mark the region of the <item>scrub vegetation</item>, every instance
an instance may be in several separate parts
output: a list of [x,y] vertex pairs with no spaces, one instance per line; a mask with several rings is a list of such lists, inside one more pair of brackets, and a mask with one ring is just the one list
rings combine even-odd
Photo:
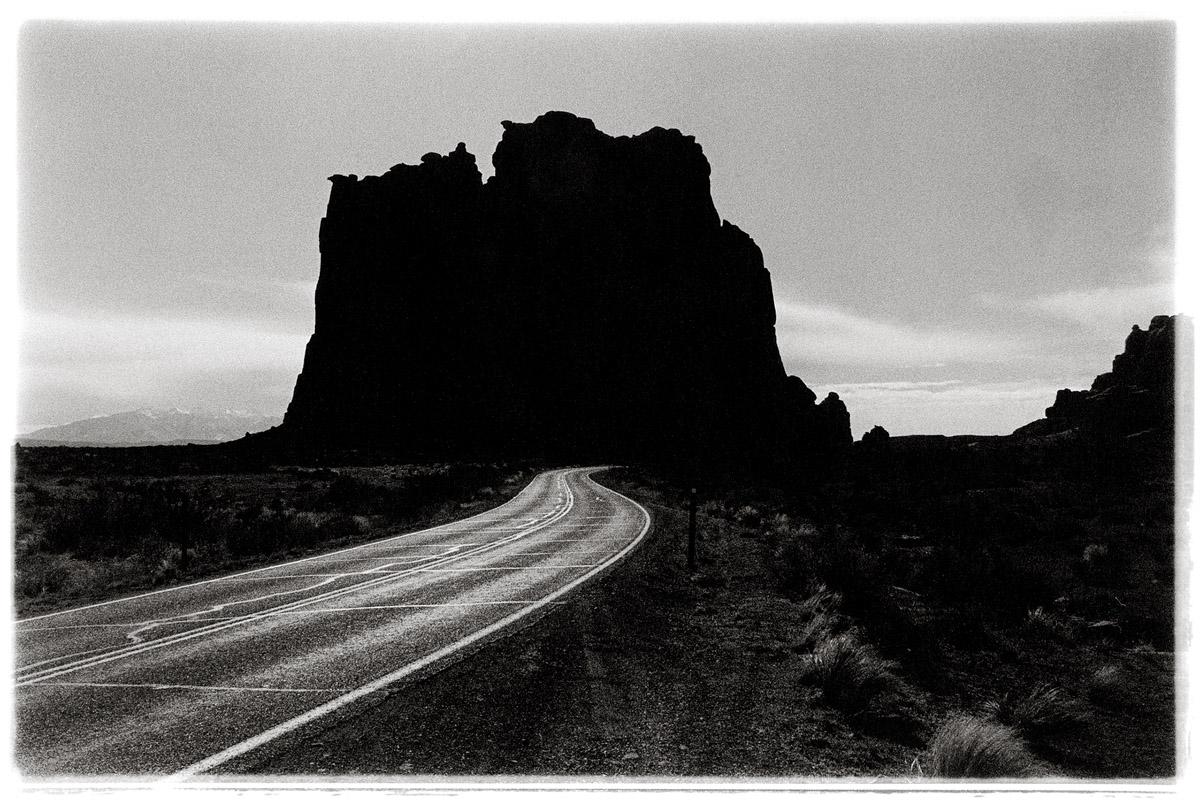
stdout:
[[[15,500],[14,601],[19,614],[45,611],[340,547],[476,513],[498,504],[522,489],[535,470],[517,466],[473,464],[323,468],[292,466],[232,470],[224,461],[204,458],[200,448],[77,449],[28,447],[17,450]],[[136,455],[140,450],[175,451],[190,458],[178,460],[167,477],[155,477],[158,467],[140,464]]]

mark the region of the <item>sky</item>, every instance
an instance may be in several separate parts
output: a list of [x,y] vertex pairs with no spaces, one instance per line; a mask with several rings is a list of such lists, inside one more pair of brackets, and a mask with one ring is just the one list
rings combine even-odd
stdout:
[[21,311],[17,431],[145,406],[234,408],[282,415],[303,360],[319,266],[317,233],[333,173],[377,174],[464,141],[487,178],[503,120],[529,121],[549,109],[572,111],[613,135],[633,135],[658,125],[696,136],[712,166],[712,192],[718,212],[756,239],[772,277],[784,366],[819,392],[837,391],[847,404],[856,436],[878,424],[895,433],[1005,433],[1042,415],[1059,387],[1084,388],[1111,364],[1131,326],[1174,311],[1174,29],[1170,23],[620,27],[343,26],[32,23],[22,27],[18,47],[18,294]]

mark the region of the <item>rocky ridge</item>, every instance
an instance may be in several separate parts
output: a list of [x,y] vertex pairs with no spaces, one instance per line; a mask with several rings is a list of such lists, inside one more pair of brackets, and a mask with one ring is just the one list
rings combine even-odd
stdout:
[[1182,317],[1161,315],[1153,318],[1145,331],[1135,324],[1126,338],[1123,352],[1114,357],[1111,371],[1098,375],[1088,390],[1059,389],[1052,407],[1046,408],[1046,416],[1013,431],[1017,436],[1039,436],[1074,431],[1107,437],[1125,437],[1157,432],[1170,434],[1174,432],[1176,330]]

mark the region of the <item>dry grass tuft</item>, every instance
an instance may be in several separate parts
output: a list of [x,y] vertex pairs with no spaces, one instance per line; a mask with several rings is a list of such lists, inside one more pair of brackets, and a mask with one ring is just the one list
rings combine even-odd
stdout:
[[1122,667],[1114,664],[1109,664],[1096,669],[1092,675],[1087,688],[1089,698],[1096,704],[1100,706],[1119,706],[1127,704],[1132,693],[1129,685],[1130,677]]
[[1042,682],[1029,691],[1016,690],[1007,692],[997,699],[987,703],[984,708],[995,721],[1014,728],[1022,734],[1030,738],[1067,729],[1085,721],[1086,714],[1077,701],[1068,696],[1063,689]]
[[852,632],[838,635],[820,642],[810,657],[804,677],[820,687],[823,698],[831,705],[849,713],[859,713],[867,710],[874,700],[895,687],[897,679],[893,672],[894,663],[880,657],[869,643],[863,642]]
[[811,594],[799,604],[800,616],[803,620],[797,647],[814,648],[824,641],[829,640],[840,623],[840,608],[842,600],[841,595],[818,583]]
[[1048,611],[1041,607],[1037,607],[1028,612],[1024,624],[1024,629],[1027,634],[1035,638],[1057,640],[1066,643],[1073,642],[1077,637],[1077,632],[1072,622],[1056,612]]
[[1031,777],[1039,772],[1039,764],[1021,739],[1009,728],[999,723],[968,716],[958,716],[947,720],[939,729],[929,747],[927,759],[927,774],[932,777],[978,779]]

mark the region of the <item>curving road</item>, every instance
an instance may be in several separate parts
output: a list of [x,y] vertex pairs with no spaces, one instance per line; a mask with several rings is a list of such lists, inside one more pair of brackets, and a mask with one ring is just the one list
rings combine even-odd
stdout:
[[440,526],[317,556],[114,601],[20,620],[16,622],[15,761],[26,776],[159,774],[183,778],[212,770],[250,750],[404,679],[561,599],[564,594],[619,560],[640,542],[650,523],[642,506],[590,480],[595,467],[544,472],[510,502],[477,516]]

